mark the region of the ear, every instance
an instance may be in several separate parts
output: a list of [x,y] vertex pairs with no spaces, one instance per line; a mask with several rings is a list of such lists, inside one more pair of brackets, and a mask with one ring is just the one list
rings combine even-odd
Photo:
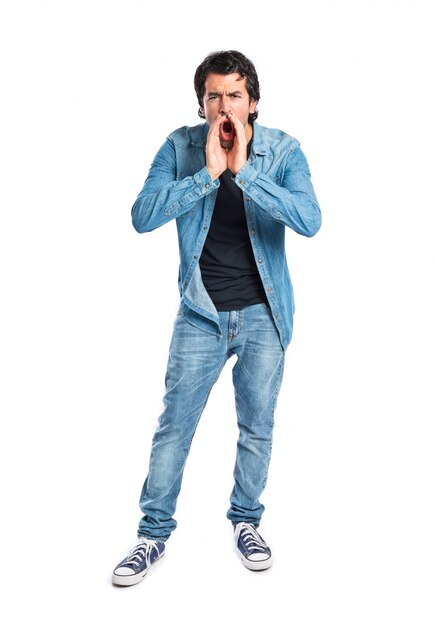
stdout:
[[253,100],[250,102],[249,109],[249,113],[253,114],[255,111],[257,103],[257,101]]

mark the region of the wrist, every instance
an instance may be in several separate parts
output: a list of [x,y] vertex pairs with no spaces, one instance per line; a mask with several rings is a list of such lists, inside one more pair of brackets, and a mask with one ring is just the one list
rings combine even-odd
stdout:
[[211,168],[207,166],[207,169],[213,181],[217,179],[220,175],[223,172],[217,172],[211,169]]
[[237,175],[242,168],[244,167],[247,162],[246,160],[243,162],[234,163],[234,165],[230,166],[230,169],[234,175]]

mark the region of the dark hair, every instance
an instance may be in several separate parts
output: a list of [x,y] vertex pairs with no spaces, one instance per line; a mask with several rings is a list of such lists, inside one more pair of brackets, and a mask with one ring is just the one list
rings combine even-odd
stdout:
[[[238,51],[233,50],[210,53],[198,67],[196,70],[194,78],[194,86],[200,107],[198,111],[199,117],[205,119],[203,108],[203,102],[205,91],[205,82],[209,73],[224,74],[239,73],[242,78],[246,78],[246,86],[250,101],[254,100],[258,102],[260,98],[260,88],[257,73],[254,64],[248,58]],[[253,114],[249,114],[248,122],[252,123],[258,116],[258,112],[256,109]]]

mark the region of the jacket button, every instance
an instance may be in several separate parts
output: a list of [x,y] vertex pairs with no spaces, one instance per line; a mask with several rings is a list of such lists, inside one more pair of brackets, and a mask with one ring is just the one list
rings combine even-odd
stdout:
[[268,293],[271,293],[272,292],[272,288],[270,286],[267,290]]
[[244,182],[243,180],[242,180],[239,181],[242,186]]
[[209,184],[207,182],[205,185],[206,190],[207,189],[209,188]]
[[262,263],[263,261],[263,260],[261,257],[259,260],[258,258],[258,263]]

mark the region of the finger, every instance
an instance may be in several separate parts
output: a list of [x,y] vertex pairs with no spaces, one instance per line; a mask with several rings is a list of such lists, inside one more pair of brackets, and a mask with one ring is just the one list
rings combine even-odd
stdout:
[[231,111],[229,111],[227,115],[228,118],[234,126],[236,134],[240,134],[241,135],[245,133],[245,129],[242,123],[236,115]]
[[236,126],[234,123],[235,132],[234,137],[234,141],[233,150],[241,150],[243,154],[245,152],[247,143],[246,138],[245,130],[244,126],[240,122],[240,126]]
[[219,114],[213,121],[211,125],[210,126],[210,130],[212,130],[219,129],[223,122],[226,121],[227,117],[226,115]]

